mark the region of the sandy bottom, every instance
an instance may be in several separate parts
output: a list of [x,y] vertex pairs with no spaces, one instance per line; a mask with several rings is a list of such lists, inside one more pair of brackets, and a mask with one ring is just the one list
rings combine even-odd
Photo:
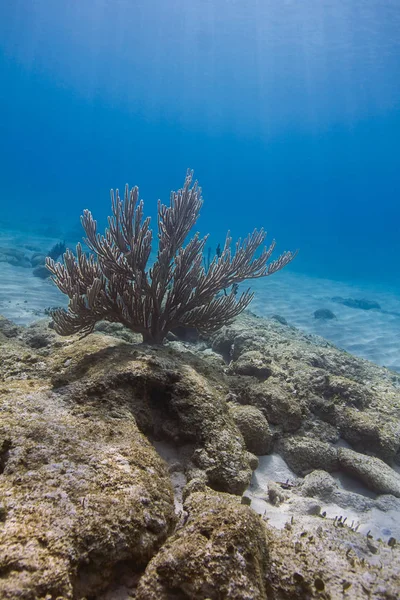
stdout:
[[[400,290],[398,294],[371,286],[345,283],[298,274],[286,270],[264,279],[250,282],[256,294],[250,308],[256,314],[267,317],[277,314],[286,319],[288,323],[306,332],[322,336],[341,348],[355,355],[400,372]],[[43,316],[45,307],[67,306],[66,297],[48,280],[43,280],[33,276],[31,268],[13,266],[5,262],[0,262],[0,313],[19,324],[27,324]],[[47,252],[59,239],[41,237],[2,230],[0,234],[0,252],[2,247],[18,248],[23,250],[28,257],[35,251]],[[366,310],[350,308],[332,301],[335,296],[346,298],[374,300],[380,304],[381,309]],[[326,321],[314,319],[314,312],[319,309],[329,309],[336,315],[336,319]]]
[[[273,506],[267,499],[268,486],[270,481],[279,482],[294,482],[298,479],[280,455],[274,454],[259,457],[259,466],[253,474],[251,484],[245,493],[251,500],[251,505],[254,510],[265,517],[274,527],[281,528],[292,518],[293,514],[301,514],[306,518],[305,514],[292,498],[278,506]],[[378,506],[373,506],[372,501],[368,510],[361,510],[356,504],[345,507],[333,503],[319,502],[321,513],[325,513],[326,518],[333,519],[341,516],[346,519],[349,525],[353,524],[361,534],[371,533],[375,539],[387,540],[391,537],[400,538],[400,525],[397,502],[394,509],[381,510]],[[376,496],[353,478],[337,472],[334,476],[340,490],[346,490],[367,498],[372,498]],[[310,517],[311,523],[316,517]]]
[[[388,506],[375,501],[377,495],[370,491],[354,478],[343,473],[338,472],[332,474],[338,487],[338,491],[350,492],[342,506],[332,502],[316,501],[312,504],[319,506],[319,515],[325,514],[326,519],[346,518],[346,522],[362,534],[370,534],[377,539],[389,540],[390,536],[400,540],[400,525],[398,508],[400,500],[392,498]],[[309,504],[304,506],[302,495],[288,493],[285,501],[276,506],[271,503],[268,498],[268,490],[271,482],[296,484],[301,481],[288,466],[280,455],[274,453],[269,455],[259,457],[259,465],[253,473],[252,480],[244,495],[250,499],[252,508],[261,515],[274,527],[281,529],[294,517],[300,516],[311,525],[316,523],[316,517],[311,515],[308,511]],[[187,480],[184,474],[184,466],[190,458],[193,448],[187,447],[175,448],[169,442],[154,442],[155,449],[168,465],[174,492],[176,513],[181,517],[183,508],[182,493]],[[362,502],[363,498],[368,499],[367,505]]]
[[[255,314],[268,317],[277,314],[285,318],[288,323],[308,333],[319,335],[332,342],[337,346],[357,356],[398,371],[400,371],[400,291],[398,294],[371,286],[345,283],[282,271],[269,278],[255,281],[252,287],[256,293],[250,308]],[[335,296],[346,298],[374,300],[379,303],[381,309],[366,310],[351,308],[332,301]],[[320,309],[330,309],[335,315],[337,319],[327,320],[319,320],[314,317],[314,312]]]
[[[50,280],[44,280],[34,276],[32,268],[12,265],[6,262],[0,262],[0,314],[20,325],[26,325],[44,316],[44,310],[49,307],[60,306],[67,307],[67,299]],[[36,252],[42,252],[46,254],[53,245],[61,240],[59,239],[31,236],[17,232],[0,230],[0,257],[2,248],[12,248],[23,251],[28,259]]]

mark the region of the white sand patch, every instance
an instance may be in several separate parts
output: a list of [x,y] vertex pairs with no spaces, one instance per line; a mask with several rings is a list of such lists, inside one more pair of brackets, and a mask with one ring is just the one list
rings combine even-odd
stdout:
[[[289,468],[283,458],[276,454],[259,457],[259,465],[252,478],[251,483],[244,495],[251,499],[251,507],[265,518],[272,526],[280,529],[293,518],[300,516],[312,523],[319,517],[313,516],[309,511],[313,504],[320,506],[320,514],[325,513],[325,518],[333,519],[341,517],[346,519],[346,524],[354,527],[358,526],[358,531],[362,534],[370,533],[373,537],[382,539],[387,541],[390,537],[400,538],[399,500],[391,496],[383,496],[377,497],[356,480],[340,473],[334,474],[339,490],[352,493],[342,496],[346,501],[343,506],[332,502],[328,503],[317,499],[306,498],[288,491],[286,495],[287,499],[277,506],[272,505],[268,498],[268,485],[270,481],[277,483],[295,483],[301,481]],[[360,510],[364,506],[365,510]]]
[[67,299],[50,280],[44,280],[34,276],[31,269],[22,267],[17,267],[4,263],[0,263],[0,314],[20,325],[26,325],[44,316],[44,311],[46,307],[67,306]]
[[[0,314],[20,325],[25,325],[43,317],[45,308],[59,306],[67,307],[67,299],[49,279],[45,280],[33,275],[33,268],[12,265],[6,262],[0,262]],[[0,230],[0,248],[9,248],[22,251],[29,258],[35,253],[42,253],[46,255],[53,245],[61,240],[47,237],[7,230]]]

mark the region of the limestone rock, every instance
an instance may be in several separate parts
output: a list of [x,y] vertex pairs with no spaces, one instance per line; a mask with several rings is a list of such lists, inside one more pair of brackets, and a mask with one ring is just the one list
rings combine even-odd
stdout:
[[302,493],[307,496],[320,498],[326,501],[330,500],[333,492],[337,489],[337,484],[334,478],[327,472],[320,469],[316,469],[305,476],[302,486]]
[[[61,338],[51,331],[44,344],[35,342],[35,334],[44,332],[45,324],[22,329],[0,322],[0,598],[30,600],[49,597],[72,600],[90,597],[105,600],[135,596],[137,583],[142,598],[184,597],[221,598],[221,588],[228,598],[343,598],[365,599],[365,587],[371,598],[397,598],[399,586],[400,547],[356,533],[346,525],[339,527],[317,510],[326,502],[373,513],[374,508],[396,514],[399,505],[398,476],[384,462],[352,451],[333,447],[340,435],[365,452],[372,452],[389,462],[400,459],[400,378],[394,373],[340,351],[327,342],[276,322],[256,318],[248,313],[209,339],[219,357],[202,343],[173,342],[156,349],[141,345],[121,327],[103,327],[109,335],[95,333],[84,339]],[[251,437],[234,422],[235,410],[241,417],[250,409],[260,424],[262,414],[273,427],[274,442],[296,471],[306,475],[303,483],[291,480],[288,489],[272,484],[264,497],[282,505],[269,505],[270,515],[287,512],[289,518],[283,531],[272,528],[236,497],[208,489],[242,494],[258,461],[248,449]],[[179,474],[185,505],[176,524],[170,474],[146,437],[179,452]],[[384,495],[374,498],[343,489],[326,471],[338,468],[349,473]],[[271,376],[239,371],[250,365],[269,365]],[[129,590],[116,589],[123,573],[131,583]]]
[[40,253],[37,252],[32,255],[30,260],[32,267],[36,267],[40,265],[45,265],[46,259],[46,255],[41,253]]
[[48,347],[56,342],[56,335],[54,331],[49,328],[49,323],[47,319],[43,319],[25,328],[21,334],[21,339],[25,344],[31,348],[36,349],[44,348]]
[[23,329],[8,319],[0,315],[0,335],[6,338],[14,338],[18,336],[23,330]]
[[29,348],[19,340],[15,339],[6,339],[5,336],[2,340],[0,334],[0,382],[4,382],[20,380],[24,380],[34,382],[40,381],[45,377],[47,366],[46,360],[42,356],[38,354],[37,350]]
[[308,431],[313,430],[313,435],[323,441],[327,439],[323,422],[335,430],[359,452],[371,452],[386,462],[396,461],[400,465],[400,375],[353,356],[336,348],[330,343],[317,336],[304,334],[298,330],[284,326],[274,320],[265,320],[245,312],[233,323],[209,337],[215,351],[219,351],[231,362],[229,372],[234,373],[236,364],[240,365],[242,356],[255,352],[262,362],[271,366],[271,377],[261,382],[242,381],[243,377],[233,375],[229,377],[230,389],[242,404],[250,404],[260,409],[270,424],[278,426],[285,432]]
[[138,586],[136,600],[167,600],[171,598],[189,598],[193,600],[215,599],[224,598],[228,600],[262,600],[267,599],[265,573],[268,551],[264,525],[256,513],[230,496],[208,492],[203,493],[199,492],[191,494],[185,504],[188,516],[185,526],[168,539],[155,558],[151,560]]
[[260,351],[248,351],[242,353],[237,360],[232,363],[231,370],[235,374],[254,377],[261,380],[265,380],[272,375],[271,361],[266,359],[266,358]]
[[323,308],[324,309],[319,309],[314,312],[314,317],[315,319],[324,320],[330,320],[335,319],[337,318],[335,314],[329,309]]
[[105,321],[101,321],[95,325],[95,330],[104,334],[118,338],[130,343],[137,344],[141,343],[142,339],[141,334],[138,334],[125,327],[120,323],[112,323]]
[[233,388],[243,404],[250,404],[261,410],[270,424],[280,426],[284,432],[293,432],[300,428],[303,419],[302,414],[302,406],[293,390],[285,383],[279,381],[278,378],[272,376],[266,381],[257,384],[249,385],[236,380],[232,382]]
[[357,409],[364,410],[370,406],[374,398],[374,393],[367,386],[342,376],[330,375],[320,379],[322,380],[318,390],[325,399],[333,399],[342,403],[347,407],[353,407]]
[[395,420],[389,422],[385,416],[374,413],[371,414],[367,411],[362,411],[352,408],[345,408],[340,414],[338,422],[341,435],[356,451],[372,453],[383,460],[389,462],[393,460],[399,450],[400,442],[400,422]]
[[376,309],[380,311],[381,307],[377,301],[367,299],[363,299],[343,298],[339,296],[336,296],[331,299],[332,301],[346,306],[352,308],[364,310]]
[[371,490],[379,494],[391,494],[400,499],[400,475],[381,460],[377,458],[358,453],[350,449],[344,448],[338,448],[338,457],[340,468],[359,479]]
[[283,457],[293,471],[297,474],[301,475],[316,469],[322,469],[326,471],[333,471],[338,468],[337,451],[332,445],[322,442],[317,439],[293,436],[284,440],[281,444],[281,452]]
[[32,272],[34,276],[42,279],[46,279],[50,277],[50,273],[48,270],[45,265],[40,265],[40,264],[34,268]]
[[277,314],[273,314],[270,318],[278,322],[283,325],[288,326],[290,326],[289,325],[286,319],[282,316]]
[[192,365],[188,359],[184,364],[166,348],[139,349],[114,338],[100,335],[93,335],[60,350],[53,364],[57,374],[54,378],[54,384],[89,410],[90,406],[99,402],[108,403],[111,411],[120,411],[122,406],[133,414],[142,432],[157,439],[166,439],[178,445],[190,442],[193,446],[192,460],[195,466],[206,472],[209,485],[219,490],[241,495],[248,485],[251,478],[252,471],[242,435],[234,423],[222,393],[218,389],[218,382],[204,376],[200,370],[205,364]]
[[272,598],[292,598],[296,600],[344,597],[345,590],[350,599],[364,600],[367,588],[370,598],[395,598],[400,584],[399,565],[400,550],[358,534],[347,527],[335,527],[333,523],[318,516],[309,516],[304,522],[297,517],[282,530],[268,526],[250,509],[229,496],[205,491],[192,493],[186,501],[187,520],[181,529],[169,538],[159,552],[149,563],[137,589],[137,600],[166,600],[172,598],[210,599],[265,600]]
[[245,441],[247,449],[252,453],[258,456],[267,454],[271,451],[273,438],[268,422],[262,412],[255,407],[248,405],[243,405],[231,404],[230,409],[233,418]]
[[54,597],[69,599],[91,596],[106,586],[121,561],[132,561],[139,569],[144,566],[173,528],[175,521],[173,495],[167,469],[150,444],[138,430],[133,418],[122,419],[110,413],[107,406],[91,407],[90,412],[76,411],[68,400],[42,386],[30,386],[24,381],[10,383],[0,393],[1,420],[0,425],[0,496],[3,506],[0,527],[0,597],[5,600],[19,598],[26,600]]
[[344,489],[340,489],[336,480],[328,473],[322,470],[316,470],[305,476],[304,480],[301,486],[301,493],[307,496],[315,499],[319,499],[324,502],[337,505],[344,509],[352,509],[359,513],[362,513],[377,507],[375,499],[366,496],[360,493],[355,493]]
[[259,464],[259,460],[258,456],[250,452],[247,453],[250,466],[253,471],[254,471],[258,468]]
[[[391,549],[387,544],[373,540],[354,532],[348,527],[335,527],[333,523],[315,515],[305,520],[295,518],[293,523],[287,523],[285,530],[267,529],[268,549],[268,559],[266,573],[268,584],[268,598],[284,598],[296,600],[335,599],[348,598],[352,600],[363,600],[367,597],[377,599],[396,599],[400,586],[400,577],[399,570],[400,552],[398,548]],[[305,522],[316,524],[306,526]]]
[[283,491],[279,485],[272,481],[268,481],[268,498],[269,502],[275,506],[279,506],[281,502],[285,501],[286,497],[285,493]]

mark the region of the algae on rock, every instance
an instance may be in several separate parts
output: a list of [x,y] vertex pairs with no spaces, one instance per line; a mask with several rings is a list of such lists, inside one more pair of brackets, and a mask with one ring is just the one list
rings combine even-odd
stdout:
[[[360,534],[317,513],[322,499],[348,506],[357,500],[361,509],[394,510],[398,505],[398,477],[389,464],[400,459],[398,429],[400,413],[400,379],[393,373],[339,351],[330,344],[273,321],[258,319],[248,314],[210,338],[209,344],[225,358],[216,359],[207,344],[171,343],[162,348],[145,348],[119,329],[108,327],[109,336],[98,332],[82,340],[60,338],[43,322],[24,329],[0,319],[0,596],[10,600],[17,597],[27,600],[49,597],[80,600],[85,597],[118,598],[119,572],[129,573],[133,582],[129,592],[140,598],[205,598],[216,599],[329,598],[365,598],[365,588],[372,599],[395,598],[400,586],[400,546]],[[304,505],[305,511],[280,530],[241,503],[240,495],[246,488],[257,462],[251,451],[280,451],[301,475],[312,472],[290,490],[282,491],[279,481],[271,483],[270,502],[279,491],[281,507],[271,505],[273,510]],[[171,473],[184,473],[187,481],[182,512],[176,515],[170,473],[149,439],[184,449],[181,465],[171,465]],[[350,473],[382,496],[372,498],[339,489],[336,480],[320,468]],[[336,447],[340,438],[354,445],[352,449]],[[364,455],[367,448],[374,457]]]

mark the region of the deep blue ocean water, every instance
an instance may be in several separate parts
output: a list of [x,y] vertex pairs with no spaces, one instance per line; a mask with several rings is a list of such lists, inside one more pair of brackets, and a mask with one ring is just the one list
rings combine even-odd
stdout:
[[396,0],[81,0],[72,3],[50,0],[15,0],[0,3],[0,219],[3,225],[73,237],[82,209],[89,208],[103,224],[109,211],[109,188],[138,184],[148,213],[155,217],[158,197],[168,202],[169,192],[182,184],[187,167],[193,168],[203,190],[205,204],[199,224],[202,233],[211,232],[211,245],[223,242],[228,227],[235,238],[263,225],[278,242],[278,250],[301,249],[291,268],[294,272],[346,281],[363,281],[394,289],[400,287],[400,152],[400,3]]

